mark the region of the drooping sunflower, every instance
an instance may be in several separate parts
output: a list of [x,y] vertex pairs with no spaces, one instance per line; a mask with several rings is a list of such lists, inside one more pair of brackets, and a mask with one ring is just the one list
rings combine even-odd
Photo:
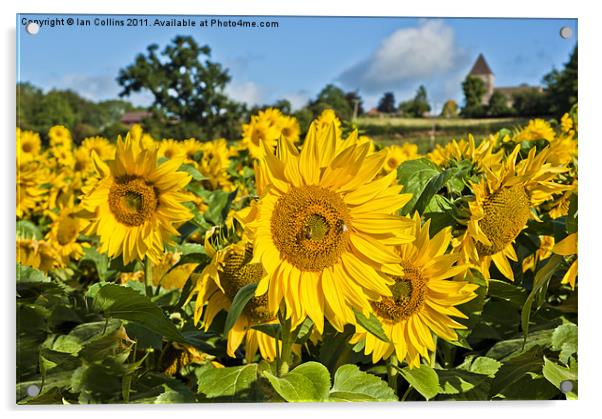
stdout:
[[[205,330],[209,328],[217,314],[222,310],[228,311],[235,296],[242,287],[259,282],[264,273],[261,264],[251,262],[253,254],[253,245],[245,239],[217,251],[210,243],[210,233],[204,243],[207,253],[212,256],[212,260],[198,277],[195,288],[196,298],[194,313],[194,321],[196,325],[202,317]],[[276,358],[278,341],[272,337],[251,327],[252,325],[277,323],[276,317],[269,313],[267,306],[267,295],[252,297],[227,336],[227,352],[229,356],[235,357],[235,353],[239,346],[245,341],[245,355],[247,360],[251,362],[258,350],[264,359],[271,361]]]
[[17,262],[23,265],[30,266],[45,272],[61,267],[63,265],[62,260],[57,250],[57,248],[47,241],[27,238],[17,238],[17,246],[16,250]]
[[400,362],[405,360],[411,368],[419,366],[421,358],[429,358],[429,352],[435,349],[433,333],[441,338],[452,342],[458,339],[456,330],[467,328],[452,318],[468,318],[455,307],[469,301],[476,297],[475,291],[478,285],[465,281],[449,279],[466,271],[466,267],[456,265],[459,256],[446,253],[452,238],[450,227],[440,230],[431,240],[429,236],[430,219],[422,227],[420,218],[417,214],[413,217],[415,241],[397,247],[396,250],[401,257],[401,265],[404,271],[404,275],[394,277],[394,283],[389,286],[392,295],[383,297],[381,301],[371,303],[373,311],[380,321],[389,342],[385,342],[374,336],[358,325],[350,343],[364,342],[364,351],[366,355],[372,354],[373,363],[390,357],[394,352]]
[[128,135],[124,141],[118,137],[115,159],[105,164],[93,153],[94,164],[102,178],[95,184],[84,187],[85,196],[82,207],[95,214],[87,231],[90,234],[97,234],[100,238],[99,250],[113,257],[123,254],[123,259],[126,264],[135,259],[143,259],[146,254],[155,263],[162,254],[165,244],[173,243],[172,237],[180,233],[173,227],[192,218],[192,214],[182,203],[188,200],[188,195],[182,191],[192,178],[187,173],[177,171],[183,160],[173,159],[158,165],[156,147],[144,148],[140,140],[133,139]]
[[517,256],[513,246],[513,242],[526,225],[529,219],[538,219],[533,209],[556,194],[566,190],[570,187],[553,181],[559,173],[566,171],[564,167],[553,165],[547,162],[550,149],[548,147],[539,152],[533,147],[526,158],[517,163],[516,162],[521,145],[517,145],[501,166],[492,170],[485,167],[483,176],[479,183],[471,183],[470,187],[474,195],[474,200],[469,204],[471,217],[467,224],[467,229],[454,246],[462,253],[464,262],[481,269],[482,274],[489,279],[489,268],[492,261],[506,278],[513,280],[514,276],[509,260],[518,261]]
[[410,241],[414,238],[405,233],[409,220],[394,214],[410,200],[410,194],[400,194],[402,187],[395,184],[395,173],[376,179],[386,159],[386,153],[381,152],[368,155],[369,144],[353,144],[337,153],[336,127],[334,123],[318,137],[315,121],[310,127],[301,152],[289,141],[283,138],[279,141],[277,157],[267,150],[256,175],[257,190],[261,198],[244,216],[244,223],[255,242],[254,263],[261,263],[267,274],[259,283],[256,295],[268,294],[268,306],[270,314],[275,315],[281,302],[285,302],[287,318],[291,318],[293,328],[309,316],[321,333],[325,317],[340,331],[346,323],[355,322],[352,308],[370,311],[369,299],[390,292],[383,271],[398,275],[402,274],[399,255],[394,253],[393,246]]

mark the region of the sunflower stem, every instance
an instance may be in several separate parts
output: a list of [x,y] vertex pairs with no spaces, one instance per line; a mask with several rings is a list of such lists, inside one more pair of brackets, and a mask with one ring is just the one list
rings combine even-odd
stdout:
[[152,298],[153,294],[152,287],[152,263],[149,258],[148,256],[145,256],[144,264],[145,270],[145,287],[146,295],[148,298]]
[[398,361],[395,354],[392,354],[387,361],[387,371],[388,383],[390,387],[394,390],[395,394],[397,394],[398,370]]
[[438,341],[437,343],[438,338],[437,335],[434,335],[433,339],[435,348],[430,359],[430,366],[434,368],[436,364],[437,346]]
[[279,377],[287,373],[288,373],[291,363],[292,348],[299,333],[300,327],[298,327],[294,330],[291,330],[291,319],[285,319],[283,314],[279,314],[279,318],[281,326],[281,340],[282,348],[279,355],[277,364]]

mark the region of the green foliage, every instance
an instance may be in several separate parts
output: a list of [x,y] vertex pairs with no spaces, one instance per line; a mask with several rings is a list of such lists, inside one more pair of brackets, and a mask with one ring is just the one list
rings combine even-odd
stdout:
[[233,300],[227,315],[225,324],[224,329],[224,334],[227,334],[234,325],[242,313],[246,305],[255,295],[255,291],[257,287],[257,284],[249,284],[239,289]]
[[386,335],[379,320],[375,315],[371,313],[369,318],[367,317],[359,311],[354,310],[356,320],[360,326],[361,326],[365,329],[370,333],[379,339],[384,342],[390,342]]
[[452,118],[457,117],[459,113],[459,109],[458,105],[455,100],[450,99],[445,102],[442,108],[440,116],[446,118]]
[[431,399],[437,395],[439,391],[439,377],[433,368],[423,363],[419,368],[413,368],[407,367],[399,370],[401,374],[407,382],[427,400]]
[[376,376],[362,371],[355,365],[351,365],[347,364],[342,366],[336,371],[332,388],[329,395],[329,401],[352,401],[356,402],[377,401],[396,401],[397,398],[393,390],[382,380]]
[[480,78],[472,76],[468,76],[461,85],[463,90],[465,103],[462,109],[461,114],[466,117],[480,117],[484,115],[484,108],[482,103],[483,97],[486,93],[486,87],[484,82]]
[[[120,70],[117,80],[122,88],[120,96],[128,96],[133,93],[145,91],[150,93],[153,97],[152,109],[156,111],[149,123],[148,131],[157,138],[175,136],[180,138],[197,137],[213,139],[219,137],[236,138],[238,134],[243,108],[225,95],[224,90],[231,78],[227,71],[218,63],[210,61],[211,51],[208,45],[200,46],[191,36],[178,36],[159,53],[159,46],[155,44],[148,45],[146,54],[140,54],[136,56],[134,63]],[[163,135],[157,130],[169,120],[169,135]]]
[[[311,114],[310,120],[316,117],[326,109],[333,109],[340,120],[350,120],[353,115],[353,105],[348,98],[346,93],[338,87],[332,84],[329,84],[320,91],[315,100],[310,102],[307,107]],[[305,124],[303,118],[300,122],[302,129],[308,129],[309,123]],[[301,113],[300,116],[304,117]]]
[[550,107],[549,110],[551,114],[558,118],[565,113],[570,111],[573,106],[577,103],[578,95],[578,48],[576,44],[566,64],[563,69],[559,71],[555,69],[544,76],[543,81],[546,86],[545,91],[549,98]]
[[513,94],[512,98],[513,100],[513,107],[517,115],[531,117],[539,117],[547,115],[550,113],[550,98],[543,92],[535,88],[527,89]]
[[[509,116],[513,115],[513,110],[508,104],[508,100],[507,96],[498,90],[494,90],[494,91],[489,100],[486,111],[487,116],[494,117],[502,117]],[[520,113],[522,115],[526,114]]]
[[257,378],[258,364],[248,364],[242,366],[223,368],[214,368],[209,366],[197,370],[197,384],[198,392],[202,393],[209,399],[229,397],[239,399],[248,397],[253,385]]
[[400,103],[398,107],[400,112],[403,116],[420,118],[425,116],[431,109],[430,105],[428,101],[426,89],[423,85],[420,85],[416,93],[415,97],[411,100]]

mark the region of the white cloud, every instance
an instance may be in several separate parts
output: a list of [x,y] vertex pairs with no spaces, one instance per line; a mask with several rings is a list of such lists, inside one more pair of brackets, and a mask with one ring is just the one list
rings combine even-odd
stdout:
[[249,81],[243,82],[232,82],[226,86],[225,93],[231,98],[237,101],[245,103],[250,106],[261,104],[263,103],[263,94],[262,90],[258,85],[253,82]]
[[310,99],[311,96],[307,90],[299,90],[299,91],[287,93],[283,94],[282,97],[290,102],[292,111],[296,111],[296,110],[300,109],[306,105]]
[[427,20],[422,22],[416,27],[399,29],[383,40],[379,47],[366,59],[361,61],[345,71],[339,76],[339,80],[348,87],[352,89],[358,88],[367,93],[373,93],[391,90],[415,89],[415,84],[434,77],[448,73],[458,66],[461,57],[454,43],[454,34],[452,28],[446,25],[441,20]]

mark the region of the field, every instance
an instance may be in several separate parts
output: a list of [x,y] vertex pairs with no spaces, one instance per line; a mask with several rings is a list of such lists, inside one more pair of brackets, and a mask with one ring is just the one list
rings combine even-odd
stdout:
[[[444,400],[557,400],[578,398],[578,251],[578,124],[576,107],[557,121],[508,119],[488,120],[358,119],[359,131],[352,131],[328,108],[302,133],[297,120],[272,108],[258,112],[241,126],[241,139],[155,139],[138,124],[114,138],[90,137],[76,144],[69,126],[55,125],[47,133],[17,129],[16,285],[17,327],[16,399],[19,404],[407,401]],[[437,129],[436,145],[422,140],[434,121]]]

